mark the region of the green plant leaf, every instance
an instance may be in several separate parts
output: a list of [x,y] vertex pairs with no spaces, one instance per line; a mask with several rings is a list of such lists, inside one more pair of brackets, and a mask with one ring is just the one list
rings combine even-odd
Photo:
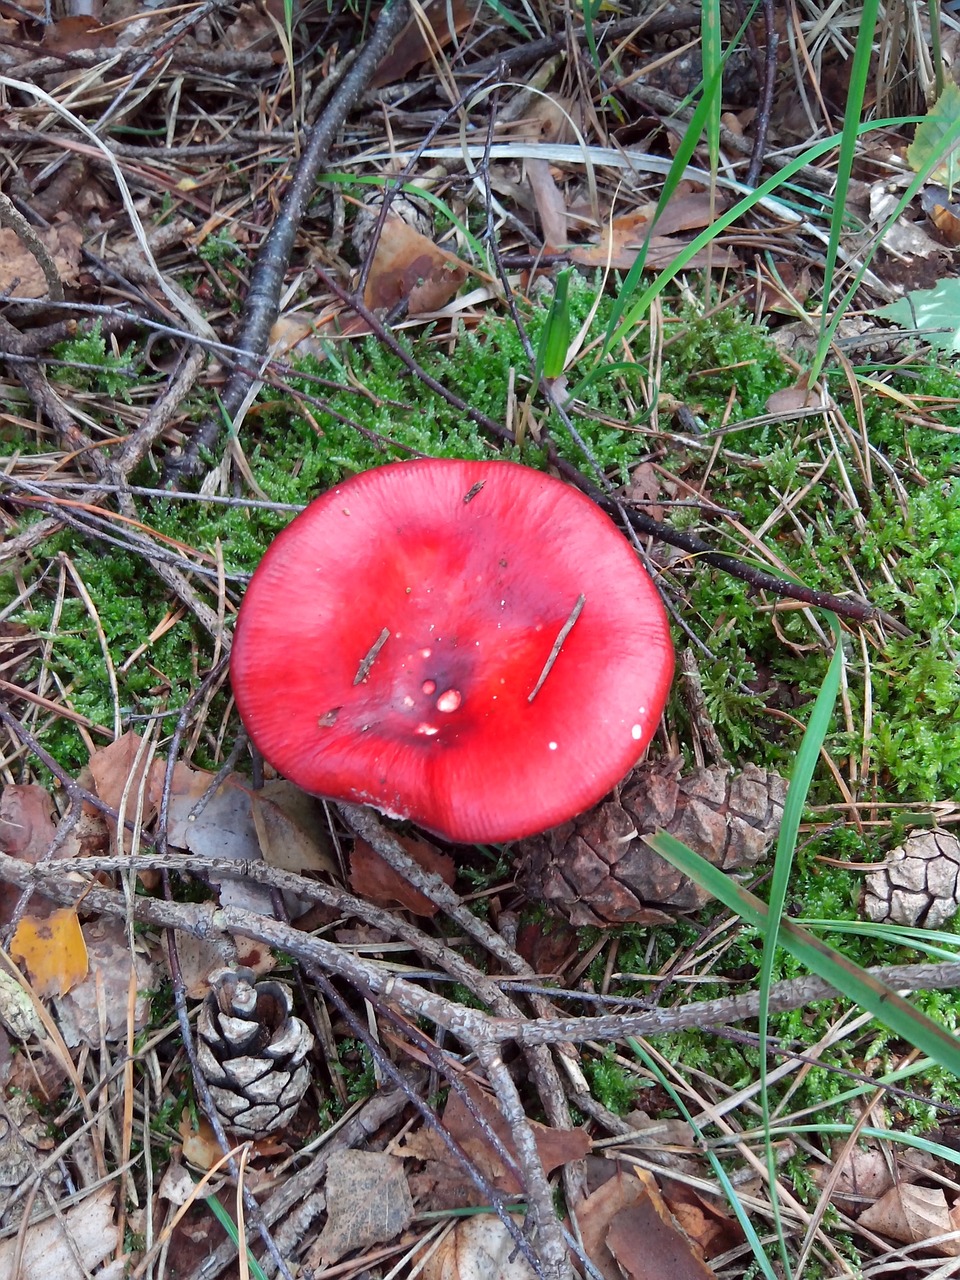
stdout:
[[903,298],[876,309],[873,314],[889,319],[903,328],[922,331],[924,339],[933,347],[947,351],[960,351],[960,279],[948,276],[931,289],[911,291]]
[[948,80],[941,94],[924,119],[917,125],[913,141],[907,149],[906,158],[915,172],[919,173],[928,168],[939,156],[943,156],[942,163],[930,173],[933,180],[942,182],[950,191],[960,178],[960,160],[951,145],[960,125],[960,89],[953,80]]
[[563,373],[570,341],[571,326],[568,296],[570,277],[573,269],[568,267],[559,272],[556,279],[554,297],[540,339],[533,386],[538,385],[540,376],[554,379]]

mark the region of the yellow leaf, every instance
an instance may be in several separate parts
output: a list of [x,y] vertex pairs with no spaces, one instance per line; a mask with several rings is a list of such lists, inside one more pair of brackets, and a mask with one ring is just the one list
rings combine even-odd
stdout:
[[11,956],[25,963],[31,982],[38,996],[63,995],[84,978],[88,970],[87,950],[76,911],[69,908],[61,908],[42,920],[27,915],[19,924],[10,947]]

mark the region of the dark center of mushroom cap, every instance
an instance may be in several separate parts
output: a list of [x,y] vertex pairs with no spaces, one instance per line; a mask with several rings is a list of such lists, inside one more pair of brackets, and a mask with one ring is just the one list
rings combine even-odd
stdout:
[[514,464],[425,460],[391,465],[360,475],[317,500],[275,540],[250,584],[238,621],[231,666],[236,701],[249,732],[269,762],[308,791],[373,805],[457,840],[509,839],[554,825],[596,801],[630,769],[655,729],[672,675],[672,651],[660,599],[629,545],[594,504],[555,480]]

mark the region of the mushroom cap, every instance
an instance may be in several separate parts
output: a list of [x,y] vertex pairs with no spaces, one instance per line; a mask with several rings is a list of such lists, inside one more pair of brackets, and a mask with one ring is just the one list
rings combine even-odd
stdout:
[[[458,842],[504,841],[534,834],[565,821],[599,801],[636,763],[657,728],[675,664],[666,616],[656,589],[628,542],[593,501],[558,480],[512,462],[421,459],[385,465],[352,477],[312,502],[272,543],[250,582],[238,616],[230,672],[239,713],[254,743],[276,770],[308,792],[374,807]],[[585,601],[535,696],[544,668],[581,595]]]

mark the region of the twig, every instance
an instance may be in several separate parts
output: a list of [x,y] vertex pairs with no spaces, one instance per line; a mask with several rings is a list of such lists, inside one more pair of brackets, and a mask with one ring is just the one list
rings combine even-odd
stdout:
[[562,626],[535,685],[528,697],[528,703],[533,701],[545,682],[561,651],[563,644],[573,628],[586,602],[586,597],[582,592],[578,597],[568,617]]
[[[295,239],[321,170],[327,163],[331,146],[348,115],[366,89],[374,69],[379,64],[409,16],[409,0],[389,0],[380,15],[373,35],[315,123],[293,179],[285,194],[281,211],[258,252],[244,306],[244,316],[237,345],[261,358],[267,354],[270,332],[278,314],[279,302]],[[180,455],[168,457],[164,481],[175,487],[182,479],[198,475],[202,465],[202,454],[214,447],[222,429],[222,420],[210,417],[199,426]],[[222,394],[223,411],[230,419],[237,413],[247,394],[253,380],[248,372],[235,367]]]
[[50,253],[34,230],[5,193],[0,192],[0,226],[14,230],[40,267],[47,285],[48,295],[51,301],[62,301],[64,296],[63,287],[57,268]]
[[[408,1079],[403,1087],[384,1090],[373,1095],[331,1138],[324,1148],[311,1158],[307,1165],[283,1180],[277,1190],[268,1196],[261,1206],[261,1217],[266,1226],[272,1226],[298,1207],[325,1175],[330,1156],[334,1153],[359,1146],[404,1109],[409,1100],[411,1086]],[[237,1261],[237,1245],[228,1237],[220,1247],[202,1261],[185,1280],[211,1280]],[[285,1224],[274,1233],[281,1250],[285,1242]],[[269,1275],[274,1273],[265,1266],[265,1259],[260,1264]]]
[[755,122],[755,136],[750,162],[745,180],[747,186],[757,186],[764,160],[777,74],[777,59],[778,35],[775,29],[772,0],[762,0],[762,8],[764,25],[765,53],[763,83],[759,107]]
[[[760,995],[755,991],[677,1006],[599,1016],[540,1019],[494,1017],[439,996],[408,977],[398,977],[395,968],[356,956],[337,944],[243,909],[218,907],[209,903],[177,903],[138,896],[132,905],[134,919],[156,927],[176,929],[205,940],[236,934],[269,945],[369,990],[379,998],[393,1003],[413,1020],[423,1016],[461,1038],[471,1049],[509,1044],[531,1046],[667,1034],[693,1027],[707,1028],[753,1020],[759,1012]],[[96,870],[161,867],[201,876],[242,875],[309,898],[323,889],[317,882],[256,863],[168,855],[164,859],[145,850],[138,855],[63,859],[46,866],[29,865],[9,855],[0,854],[0,880],[24,888],[32,886],[52,900],[73,907],[82,900],[84,910],[123,918],[130,908],[122,893],[104,888],[91,877]],[[960,961],[870,967],[866,972],[892,989],[902,991],[941,990],[960,987]],[[768,1005],[772,1012],[790,1011],[819,1000],[836,998],[836,990],[822,978],[807,975],[773,984]]]
[[[457,70],[457,74],[484,75],[502,66],[509,72],[513,73],[533,63],[542,61],[553,54],[567,50],[570,39],[579,44],[587,44],[586,28],[580,27],[569,32],[526,42]],[[652,36],[700,26],[701,14],[699,6],[657,13],[645,18],[633,16],[595,27],[597,45],[624,37]]]
[[[42,368],[27,362],[18,360],[10,363],[11,372],[21,383],[35,405],[58,434],[65,448],[74,452],[86,452],[96,470],[102,467],[102,461],[88,436],[80,430],[66,406],[51,386]],[[19,331],[4,317],[0,316],[0,357],[7,355],[19,356],[23,354]]]

